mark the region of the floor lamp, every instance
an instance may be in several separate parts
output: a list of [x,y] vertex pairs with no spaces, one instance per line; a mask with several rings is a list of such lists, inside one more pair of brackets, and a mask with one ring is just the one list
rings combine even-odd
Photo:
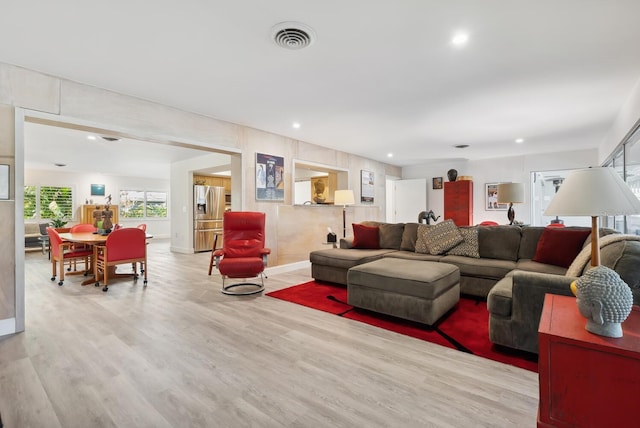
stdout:
[[354,194],[352,190],[336,190],[334,197],[334,205],[342,205],[343,207],[342,211],[343,225],[343,238],[347,237],[346,236],[346,206],[351,205],[355,203]]
[[513,208],[513,203],[524,203],[524,183],[502,183],[497,185],[497,203],[502,204],[509,203],[508,212],[508,218],[510,222],[509,224],[513,226],[515,219],[515,212]]
[[598,167],[576,170],[569,175],[551,201],[544,213],[545,216],[591,216],[591,267],[600,266],[600,252],[598,222],[599,216],[631,215],[640,214],[640,201],[614,169],[607,167]]

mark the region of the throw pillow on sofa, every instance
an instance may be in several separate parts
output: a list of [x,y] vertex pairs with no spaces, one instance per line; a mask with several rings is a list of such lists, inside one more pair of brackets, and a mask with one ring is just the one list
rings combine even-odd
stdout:
[[454,247],[463,241],[463,238],[453,220],[445,220],[444,222],[434,225],[426,230],[424,236],[429,254],[434,255],[442,254]]
[[363,249],[379,249],[379,228],[376,226],[368,226],[360,224],[352,223],[354,237],[353,241],[352,248]]
[[478,231],[477,227],[459,227],[458,230],[463,237],[463,241],[451,249],[446,253],[449,255],[455,255],[476,258],[480,258],[479,249]]
[[426,238],[425,234],[431,226],[423,224],[419,224],[417,227],[416,238],[414,249],[416,253],[430,254],[427,247]]
[[538,242],[535,255],[532,261],[568,268],[581,250],[586,239],[590,234],[590,230],[585,230],[565,228],[545,228]]

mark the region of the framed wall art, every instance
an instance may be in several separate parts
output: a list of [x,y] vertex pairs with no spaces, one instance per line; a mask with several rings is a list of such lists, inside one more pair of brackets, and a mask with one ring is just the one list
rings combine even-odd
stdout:
[[9,200],[10,196],[10,170],[8,164],[0,164],[0,200]]
[[258,153],[256,153],[256,200],[261,201],[284,201],[284,157]]
[[508,208],[508,204],[504,203],[500,204],[498,202],[498,183],[485,183],[485,211],[506,211]]
[[105,196],[105,185],[103,184],[91,184],[91,196]]
[[432,178],[432,188],[435,189],[443,189],[443,177],[436,177]]
[[370,171],[361,170],[361,202],[366,203],[373,203],[375,194],[374,177],[374,173]]

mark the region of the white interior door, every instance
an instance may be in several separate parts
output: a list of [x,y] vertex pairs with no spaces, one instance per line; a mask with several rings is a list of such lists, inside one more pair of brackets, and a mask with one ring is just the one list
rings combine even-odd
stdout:
[[419,213],[427,209],[427,181],[425,177],[420,179],[400,180],[394,181],[395,189],[394,214],[395,212],[394,222],[417,222]]

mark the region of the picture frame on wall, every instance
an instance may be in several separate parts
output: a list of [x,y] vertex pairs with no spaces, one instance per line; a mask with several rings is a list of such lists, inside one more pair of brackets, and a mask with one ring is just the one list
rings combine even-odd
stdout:
[[361,170],[361,203],[374,203],[375,190],[374,173],[370,171],[365,170]]
[[443,189],[443,177],[433,177],[432,180],[432,189]]
[[508,210],[508,204],[504,203],[500,204],[498,202],[498,183],[485,183],[485,211],[504,211]]
[[10,200],[10,168],[8,164],[0,164],[0,200]]
[[256,201],[284,201],[284,193],[285,189],[284,182],[284,157],[260,153],[256,153]]
[[103,184],[91,184],[91,196],[105,196],[105,185]]

